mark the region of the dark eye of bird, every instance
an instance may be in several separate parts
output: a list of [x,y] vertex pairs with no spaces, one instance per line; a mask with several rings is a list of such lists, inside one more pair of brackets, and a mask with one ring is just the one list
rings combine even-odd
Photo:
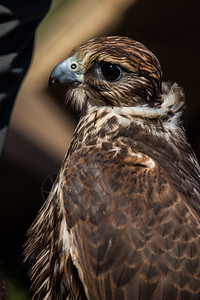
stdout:
[[101,67],[101,72],[104,78],[109,81],[114,81],[118,80],[121,76],[121,71],[120,67],[114,64],[108,63],[104,63]]

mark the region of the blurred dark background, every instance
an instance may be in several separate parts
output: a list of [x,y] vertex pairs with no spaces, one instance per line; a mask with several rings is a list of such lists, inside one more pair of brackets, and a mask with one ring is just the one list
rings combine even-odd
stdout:
[[200,158],[200,113],[199,86],[200,48],[199,16],[198,1],[189,2],[185,0],[147,0],[111,0],[107,1],[87,0],[76,0],[72,1],[55,0],[48,15],[39,27],[36,36],[34,56],[31,67],[21,87],[13,113],[5,151],[0,170],[1,195],[0,200],[0,238],[1,248],[0,267],[4,274],[8,288],[9,299],[30,299],[31,295],[28,290],[30,284],[27,276],[28,264],[23,263],[23,245],[26,239],[25,234],[43,203],[45,198],[58,171],[63,157],[69,145],[77,120],[77,114],[64,104],[65,91],[56,87],[51,89],[47,87],[48,78],[52,69],[58,62],[67,57],[73,47],[95,36],[106,35],[121,35],[128,36],[145,44],[159,59],[163,69],[164,80],[177,81],[184,89],[186,94],[188,111],[187,118],[187,130],[189,138],[198,158]]

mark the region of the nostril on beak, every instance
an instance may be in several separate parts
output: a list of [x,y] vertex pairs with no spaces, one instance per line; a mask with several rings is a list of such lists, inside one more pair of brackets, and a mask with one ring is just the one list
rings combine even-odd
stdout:
[[55,78],[53,77],[49,77],[49,79],[48,86],[51,87],[52,87],[55,82]]

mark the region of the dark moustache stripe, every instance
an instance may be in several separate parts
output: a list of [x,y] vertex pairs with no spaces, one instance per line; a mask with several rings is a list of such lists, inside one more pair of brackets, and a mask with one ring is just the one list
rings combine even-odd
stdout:
[[91,83],[88,83],[88,84],[91,89],[92,90],[98,93],[98,98],[99,96],[101,100],[106,103],[110,106],[113,106],[113,102],[104,96],[102,95],[101,90],[102,89],[100,89],[96,86],[95,85],[91,85]]

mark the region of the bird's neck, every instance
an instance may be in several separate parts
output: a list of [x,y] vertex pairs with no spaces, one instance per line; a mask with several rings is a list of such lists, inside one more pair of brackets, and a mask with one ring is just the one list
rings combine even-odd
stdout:
[[[84,147],[93,146],[101,148],[106,146],[109,148],[117,148],[125,146],[126,142],[134,145],[136,136],[144,141],[146,136],[150,136],[159,140],[159,138],[168,142],[174,140],[177,133],[181,137],[184,133],[181,129],[173,125],[174,126],[164,128],[162,120],[159,118],[152,118],[152,114],[157,114],[157,112],[151,110],[147,111],[147,109],[139,107],[110,107],[106,106],[98,107],[89,105],[84,115],[81,117],[74,134],[69,152],[70,154]],[[147,117],[149,113],[150,117]]]
[[177,84],[163,83],[162,88],[163,92],[160,104],[152,107],[147,104],[139,104],[135,106],[96,106],[91,104],[87,104],[83,114],[76,129],[69,152],[70,154],[84,146],[93,145],[100,147],[106,143],[111,143],[111,147],[113,147],[125,138],[133,141],[135,140],[136,133],[139,133],[139,138],[144,140],[146,135],[154,139],[167,142],[169,144],[175,144],[181,140],[185,141],[185,136],[182,122],[185,110],[185,99],[183,91]]

